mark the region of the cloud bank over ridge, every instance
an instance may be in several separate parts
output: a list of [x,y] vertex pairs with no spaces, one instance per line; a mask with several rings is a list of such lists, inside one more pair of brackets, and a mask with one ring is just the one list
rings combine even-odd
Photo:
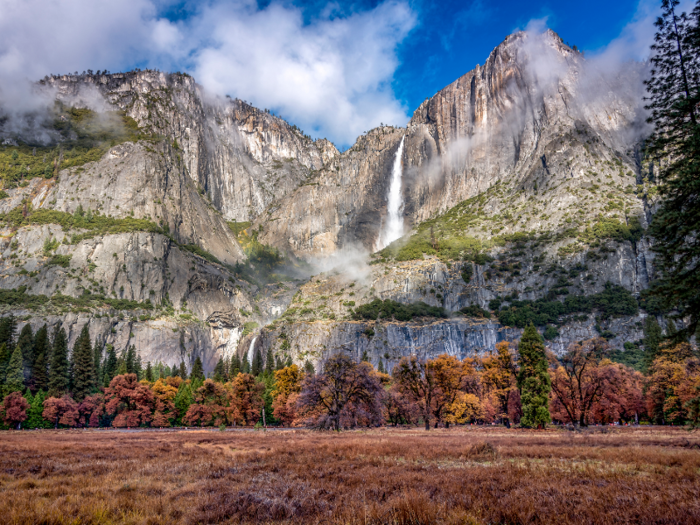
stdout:
[[273,3],[261,10],[253,0],[209,1],[184,20],[172,21],[161,15],[168,4],[158,0],[113,0],[107,3],[84,0],[5,0],[0,18],[0,103],[18,110],[30,110],[41,101],[29,95],[29,83],[47,75],[94,69],[125,70],[135,66],[188,71],[207,90],[219,95],[227,94],[247,100],[260,107],[272,109],[314,136],[325,136],[342,146],[351,144],[358,135],[382,122],[403,126],[408,119],[407,110],[396,97],[390,85],[399,63],[396,48],[417,23],[416,15],[404,1],[388,0],[372,9],[340,16],[328,9],[312,20],[305,23],[302,10],[289,4]]

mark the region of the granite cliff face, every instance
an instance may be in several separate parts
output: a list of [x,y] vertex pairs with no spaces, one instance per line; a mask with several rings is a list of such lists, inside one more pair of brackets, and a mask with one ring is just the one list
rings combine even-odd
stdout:
[[[432,356],[445,352],[462,356],[491,349],[497,341],[517,339],[520,331],[489,320],[464,317],[406,323],[350,320],[353,308],[377,298],[408,303],[422,301],[455,312],[468,305],[487,308],[492,300],[508,296],[531,301],[556,291],[584,296],[602,292],[606,283],[618,284],[637,295],[653,277],[653,261],[644,237],[598,234],[599,223],[642,229],[649,218],[647,172],[635,146],[643,128],[636,90],[641,71],[632,67],[615,77],[595,68],[552,33],[536,36],[520,32],[507,38],[485,62],[419,106],[406,129],[384,126],[370,131],[342,154],[328,140],[312,140],[281,119],[239,100],[209,98],[188,75],[150,71],[46,78],[40,85],[68,107],[89,107],[100,114],[118,110],[138,125],[138,138],[111,146],[99,159],[6,189],[7,197],[0,199],[2,290],[21,290],[21,300],[4,299],[3,314],[14,313],[34,326],[64,324],[73,340],[88,320],[92,335],[122,351],[133,343],[144,360],[174,364],[201,356],[208,371],[220,356],[247,352],[252,338],[278,354],[318,363],[340,349],[390,366],[405,354]],[[469,261],[425,255],[402,261],[385,254],[367,265],[363,253],[374,251],[387,211],[387,192],[398,145],[403,137],[403,215],[407,236],[395,246],[407,244],[429,218],[440,229],[466,215],[471,218],[448,235],[478,240],[489,261],[473,265],[473,276],[467,283],[461,275]],[[564,319],[550,348],[561,353],[569,343],[607,330],[614,345],[639,339],[642,316],[599,320],[592,314]],[[257,261],[250,241],[278,248],[298,264],[290,279],[275,278],[270,285],[241,271]],[[86,211],[117,226],[99,228],[79,219]],[[0,129],[10,148],[17,138]]]

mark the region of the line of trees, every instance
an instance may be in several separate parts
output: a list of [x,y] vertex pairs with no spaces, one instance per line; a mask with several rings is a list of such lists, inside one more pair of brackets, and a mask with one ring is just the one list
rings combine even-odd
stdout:
[[[342,352],[329,358],[319,374],[308,363],[304,369],[257,350],[251,364],[235,356],[219,361],[210,379],[204,376],[201,362],[197,358],[188,376],[184,363],[171,369],[148,364],[143,368],[133,346],[118,357],[111,347],[104,357],[99,341],[92,345],[86,325],[68,355],[66,333],[59,328],[49,340],[45,326],[34,334],[26,325],[14,340],[14,318],[0,319],[0,377],[3,389],[2,420],[8,428],[101,427],[141,427],[259,425],[264,416],[267,423],[339,430],[386,425],[424,425],[425,429],[471,423],[498,423],[539,429],[552,422],[581,426],[645,420],[657,424],[697,424],[700,413],[700,361],[696,347],[685,341],[674,342],[674,332],[664,341],[660,330],[650,330],[647,342],[652,349],[646,375],[609,359],[611,350],[603,337],[575,343],[559,358],[546,351],[542,337],[531,324],[518,343],[499,342],[493,352],[461,360],[449,354],[426,360],[414,356],[404,357],[388,375],[365,360],[356,361]],[[7,342],[15,348],[8,357]]]

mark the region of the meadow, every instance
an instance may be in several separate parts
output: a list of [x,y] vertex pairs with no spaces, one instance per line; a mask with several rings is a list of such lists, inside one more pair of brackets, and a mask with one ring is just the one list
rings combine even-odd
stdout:
[[114,430],[7,431],[0,433],[0,522],[11,524],[112,524],[284,523],[403,524],[463,523],[700,523],[700,435],[682,428],[656,427],[593,427],[579,432],[551,429],[541,431],[468,426],[449,429],[384,429],[335,433],[301,430],[192,430],[188,431]]

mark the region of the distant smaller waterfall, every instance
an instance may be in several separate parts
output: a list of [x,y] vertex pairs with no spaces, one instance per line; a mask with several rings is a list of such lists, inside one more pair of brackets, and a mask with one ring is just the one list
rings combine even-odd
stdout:
[[252,365],[254,356],[254,353],[255,343],[257,339],[257,336],[254,336],[250,344],[248,354],[248,362],[251,366]]
[[376,249],[380,250],[387,246],[402,236],[404,232],[403,213],[404,204],[402,194],[402,158],[405,135],[401,140],[395,156],[389,190],[387,197],[387,213],[386,222],[380,234],[376,244]]

